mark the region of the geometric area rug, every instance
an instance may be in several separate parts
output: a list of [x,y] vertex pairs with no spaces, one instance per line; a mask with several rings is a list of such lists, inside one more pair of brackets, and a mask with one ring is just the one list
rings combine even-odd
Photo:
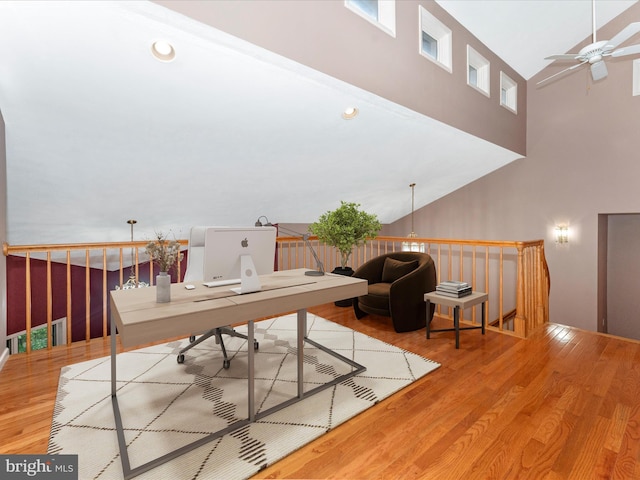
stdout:
[[[439,367],[437,363],[309,313],[307,323],[309,338],[366,367],[366,371],[201,446],[196,449],[140,475],[135,479],[246,479]],[[182,365],[176,362],[177,352],[188,343],[187,339],[118,354],[116,358],[118,377],[118,399],[131,466],[136,467],[193,442],[247,415],[247,352],[245,339],[225,337],[225,344],[231,363],[230,369],[224,369],[220,349],[212,338],[189,350]],[[78,454],[78,479],[122,479],[123,475],[110,392],[110,356],[66,366],[61,371],[48,448],[49,454]],[[255,355],[255,407],[258,413],[297,395],[296,314],[286,316],[255,322],[255,338],[260,343]],[[310,344],[305,344],[304,367],[304,385],[306,391],[354,369]],[[246,334],[246,326],[235,329]]]

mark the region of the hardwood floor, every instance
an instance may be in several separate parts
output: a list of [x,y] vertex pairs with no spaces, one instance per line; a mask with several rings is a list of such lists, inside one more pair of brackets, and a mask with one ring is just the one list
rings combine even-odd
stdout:
[[[426,479],[640,479],[640,343],[554,324],[547,325],[526,340],[489,332],[483,337],[478,329],[461,333],[460,350],[454,348],[453,332],[434,333],[427,342],[424,331],[396,334],[387,318],[370,316],[358,321],[350,309],[326,305],[309,311],[441,363],[442,367],[259,473],[255,478]],[[46,452],[60,367],[109,354],[109,342],[101,339],[25,356],[12,356],[0,373],[0,454]],[[436,328],[447,325],[445,320],[436,319]]]

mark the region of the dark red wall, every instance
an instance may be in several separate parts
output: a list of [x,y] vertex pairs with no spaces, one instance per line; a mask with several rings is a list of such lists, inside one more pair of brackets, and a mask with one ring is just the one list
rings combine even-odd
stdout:
[[[25,330],[26,326],[26,258],[9,255],[7,259],[7,335]],[[71,266],[72,328],[73,341],[85,340],[85,318],[86,314],[85,293],[86,271],[85,266]],[[32,259],[30,260],[31,272],[31,295],[32,327],[47,323],[46,268],[46,261]],[[90,273],[90,334],[91,338],[102,336],[102,328],[103,274],[102,270],[91,268]],[[52,321],[66,316],[66,283],[66,264],[51,262],[52,290]],[[119,282],[119,271],[107,271],[107,295]],[[140,280],[149,283],[149,267],[147,263],[139,265]],[[110,312],[107,298],[107,322],[109,327]],[[186,254],[182,264],[182,273],[186,268]],[[125,282],[128,277],[129,270],[123,272]],[[174,271],[172,281],[178,281]]]

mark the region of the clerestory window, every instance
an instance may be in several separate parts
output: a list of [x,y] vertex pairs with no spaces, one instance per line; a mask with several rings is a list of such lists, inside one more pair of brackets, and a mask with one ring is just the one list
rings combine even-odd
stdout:
[[500,105],[517,114],[517,83],[501,71],[500,74]]
[[352,11],[375,25],[390,35],[395,37],[395,0],[345,0],[345,6]]
[[467,84],[489,97],[490,95],[490,64],[488,60],[481,55],[474,49],[471,46],[467,45]]
[[435,63],[449,72],[452,72],[452,34],[451,30],[423,7],[419,6],[420,29],[419,34],[419,51],[421,55]]

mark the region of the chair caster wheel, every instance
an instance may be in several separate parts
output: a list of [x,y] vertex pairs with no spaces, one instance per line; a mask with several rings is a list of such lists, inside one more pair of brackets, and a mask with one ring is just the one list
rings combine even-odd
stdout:
[[230,360],[226,359],[223,362],[223,368],[225,369],[229,369],[230,367]]
[[254,350],[257,351],[259,350],[259,342],[254,340]]
[[184,363],[185,358],[184,354],[179,354],[177,357],[177,363],[180,364]]
[[189,338],[189,342],[192,343],[194,342],[196,338],[195,335],[191,335]]

